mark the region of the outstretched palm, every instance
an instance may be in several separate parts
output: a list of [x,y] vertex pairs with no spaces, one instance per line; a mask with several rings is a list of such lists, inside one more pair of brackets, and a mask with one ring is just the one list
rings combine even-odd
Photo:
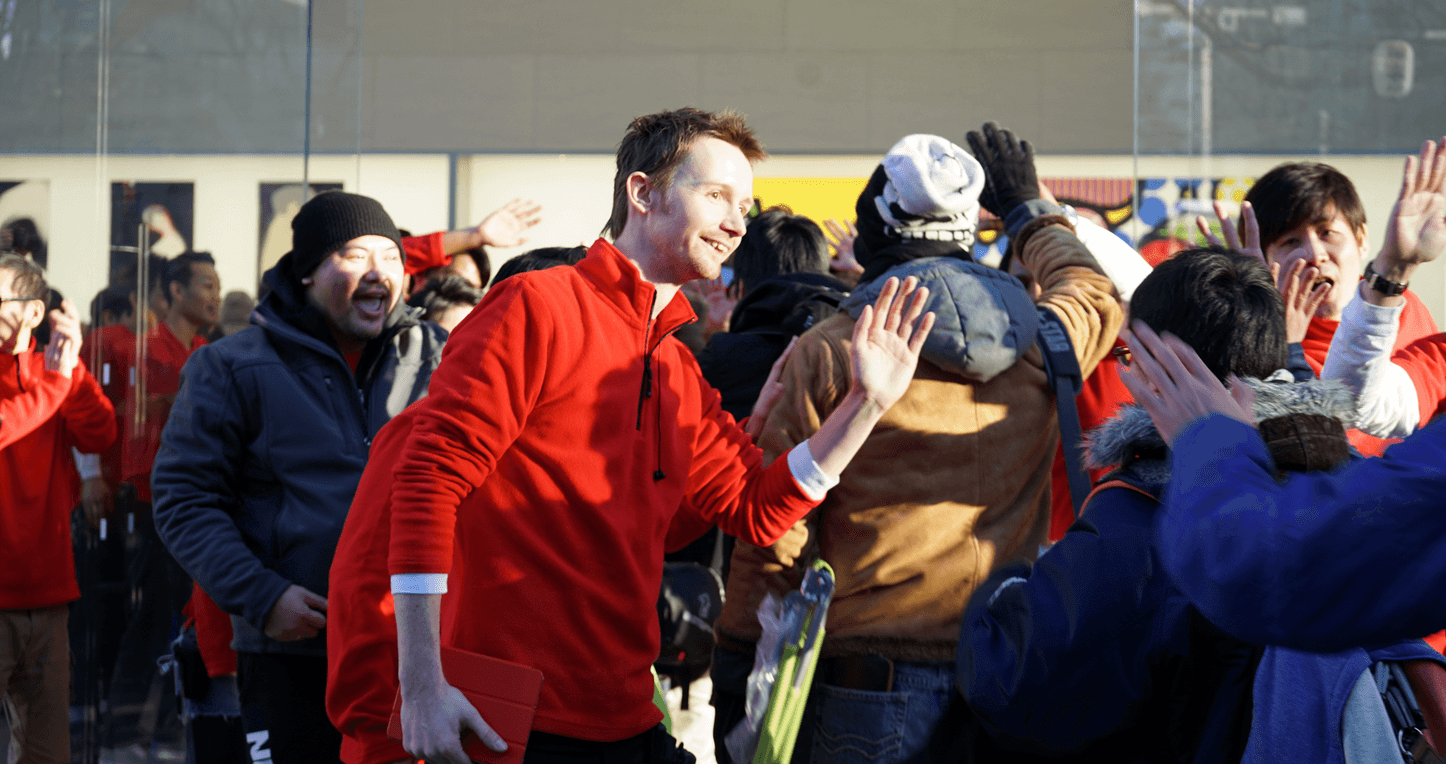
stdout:
[[481,243],[488,246],[507,247],[517,246],[525,243],[529,240],[522,235],[525,231],[541,221],[541,206],[530,200],[514,199],[482,220],[474,230]]
[[933,313],[922,313],[928,297],[928,288],[919,288],[915,277],[908,277],[901,286],[897,278],[890,278],[885,284],[875,305],[865,307],[854,328],[851,353],[853,385],[864,392],[871,401],[887,409],[903,395],[913,377],[921,348],[936,318]]
[[1408,157],[1401,192],[1393,211],[1386,238],[1386,246],[1395,248],[1397,257],[1402,263],[1421,264],[1437,259],[1446,249],[1446,136],[1439,145],[1432,141],[1425,142],[1419,157]]

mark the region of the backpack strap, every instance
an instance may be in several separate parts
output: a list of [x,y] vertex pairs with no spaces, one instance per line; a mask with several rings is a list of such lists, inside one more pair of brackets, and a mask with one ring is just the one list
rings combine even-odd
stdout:
[[1104,491],[1112,489],[1127,489],[1144,496],[1158,503],[1159,498],[1145,489],[1126,481],[1118,479],[1114,479],[1105,481],[1094,487],[1082,504],[1083,505],[1079,511],[1082,512],[1096,496]]
[[1082,429],[1079,418],[1075,397],[1083,387],[1083,376],[1069,336],[1057,315],[1051,309],[1039,307],[1039,343],[1045,362],[1045,369],[1055,394],[1059,427],[1069,488],[1076,519],[1081,515],[1086,498],[1091,495],[1089,478],[1083,467]]

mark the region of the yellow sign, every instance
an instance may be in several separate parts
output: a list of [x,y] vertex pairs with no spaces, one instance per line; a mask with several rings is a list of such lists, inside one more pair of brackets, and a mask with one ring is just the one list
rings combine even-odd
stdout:
[[754,192],[760,207],[764,209],[782,204],[790,208],[794,214],[805,216],[819,223],[831,218],[846,221],[855,221],[855,205],[868,180],[864,177],[852,178],[827,177],[821,178],[787,177],[767,177],[754,179]]

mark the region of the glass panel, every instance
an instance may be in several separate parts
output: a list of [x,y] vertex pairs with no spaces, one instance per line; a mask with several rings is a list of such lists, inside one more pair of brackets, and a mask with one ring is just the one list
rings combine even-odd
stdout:
[[[1416,152],[1424,140],[1441,138],[1446,114],[1446,3],[1391,0],[1280,3],[1267,0],[1136,0],[1135,216],[1130,233],[1157,258],[1201,238],[1191,222],[1197,213],[1212,217],[1210,203],[1219,198],[1234,213],[1254,179],[1283,161],[1324,161],[1345,173],[1356,186],[1367,212],[1367,261],[1380,240],[1399,186],[1403,155]],[[1421,269],[1411,285],[1440,323],[1446,318],[1446,273],[1437,265]]]

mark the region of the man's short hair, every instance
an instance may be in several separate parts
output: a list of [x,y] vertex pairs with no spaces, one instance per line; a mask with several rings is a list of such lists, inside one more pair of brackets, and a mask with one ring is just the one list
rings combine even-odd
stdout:
[[736,146],[751,163],[766,158],[767,154],[741,114],[730,110],[707,112],[691,107],[638,117],[632,122],[618,148],[612,214],[603,232],[615,240],[620,236],[627,221],[627,178],[637,171],[647,175],[653,188],[661,192],[669,188],[677,167],[681,164],[694,141],[701,137],[714,137]]
[[1215,375],[1223,380],[1231,374],[1264,378],[1287,365],[1288,353],[1284,315],[1284,303],[1267,268],[1254,258],[1214,246],[1184,250],[1163,262],[1137,286],[1130,303],[1130,318],[1140,320],[1157,332],[1171,332],[1192,347]]
[[214,268],[215,261],[212,255],[207,252],[187,251],[166,262],[164,276],[161,286],[164,298],[167,304],[171,304],[170,284],[180,284],[184,289],[188,289],[194,276],[194,266],[200,264],[208,264]]
[[1326,223],[1338,211],[1348,223],[1353,233],[1361,233],[1366,223],[1366,214],[1352,181],[1336,169],[1320,162],[1292,162],[1279,165],[1257,180],[1244,199],[1253,206],[1260,230],[1262,248],[1266,248],[1286,233],[1304,224]]
[[11,252],[0,253],[0,270],[12,272],[12,286],[13,296],[43,301],[48,301],[50,292],[43,269],[40,265],[24,256]]
[[734,283],[741,283],[744,289],[749,289],[773,277],[794,273],[812,273],[828,275],[829,258],[827,240],[821,228],[809,218],[793,214],[789,207],[777,206],[764,211],[748,222],[747,230],[733,256]]
[[424,309],[424,320],[432,320],[453,307],[474,307],[482,300],[484,293],[481,289],[474,287],[461,276],[451,274],[443,277],[430,280],[417,292],[408,299],[408,305]]

